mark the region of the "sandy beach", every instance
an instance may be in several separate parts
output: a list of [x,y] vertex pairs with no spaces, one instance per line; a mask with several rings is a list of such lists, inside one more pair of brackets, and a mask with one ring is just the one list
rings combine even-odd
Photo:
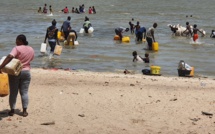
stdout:
[[215,120],[213,116],[215,108],[215,80],[208,78],[197,78],[158,76],[147,76],[139,74],[107,73],[101,73],[81,71],[45,69],[31,69],[32,79],[29,91],[29,98],[28,117],[22,117],[20,114],[22,109],[20,95],[17,97],[16,114],[10,118],[6,113],[9,111],[8,96],[0,98],[0,134],[60,134],[176,134],[210,134],[215,133]]

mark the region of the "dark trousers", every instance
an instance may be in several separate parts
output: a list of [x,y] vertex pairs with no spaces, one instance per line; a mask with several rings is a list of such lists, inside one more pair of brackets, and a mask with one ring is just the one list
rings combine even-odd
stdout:
[[69,32],[67,31],[63,31],[64,33],[65,39],[67,39]]
[[137,40],[138,41],[142,41],[143,35],[141,32],[137,32],[136,36]]
[[50,47],[50,49],[51,47],[50,52],[54,52],[55,46],[56,46],[56,42],[49,42]]
[[88,29],[90,29],[88,27],[84,27],[85,33],[88,33]]
[[152,42],[153,44],[152,38],[146,37],[146,40],[148,44],[148,49],[151,50],[152,50]]

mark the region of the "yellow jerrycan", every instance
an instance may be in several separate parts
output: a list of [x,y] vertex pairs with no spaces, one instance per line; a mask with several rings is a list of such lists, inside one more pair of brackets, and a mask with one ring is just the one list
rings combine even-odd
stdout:
[[9,84],[8,75],[6,73],[2,73],[2,75],[0,72],[0,97],[3,97],[8,95],[9,93]]

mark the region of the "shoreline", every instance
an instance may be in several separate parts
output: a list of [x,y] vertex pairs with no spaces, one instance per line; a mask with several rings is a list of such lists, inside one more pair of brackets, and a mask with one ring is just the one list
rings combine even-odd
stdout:
[[104,74],[102,73],[113,74],[117,74],[122,75],[120,74],[129,75],[133,75],[148,76],[153,76],[157,77],[157,76],[164,77],[168,77],[172,78],[170,77],[181,78],[185,78],[196,79],[194,78],[202,79],[206,79],[215,80],[215,77],[214,76],[206,75],[198,75],[194,74],[194,76],[179,77],[177,73],[177,75],[163,74],[165,75],[161,74],[156,76],[156,75],[146,75],[142,74],[140,70],[127,70],[131,72],[127,74],[124,74],[124,71],[128,69],[122,70],[124,69],[115,69],[117,70],[110,72],[111,71],[104,72],[106,71],[96,71],[80,69],[64,68],[56,68],[40,67],[34,67],[31,69],[38,69],[49,70],[53,70],[58,71],[58,70],[62,71],[77,72],[78,72],[99,73]]
[[214,114],[215,94],[214,90],[215,84],[215,80],[207,78],[165,77],[167,76],[151,76],[139,74],[108,73],[66,70],[43,69],[33,68],[31,70],[32,78],[29,90],[29,98],[28,117],[23,117],[18,114],[22,111],[20,95],[18,95],[15,115],[12,117],[6,116],[9,109],[8,100],[8,96],[0,98],[1,107],[0,112],[0,124],[2,133],[14,133],[15,130],[18,133],[92,133],[96,134],[107,133],[111,133],[115,134],[122,133],[126,134],[137,133],[213,133],[215,130],[215,117],[202,114],[202,111]]

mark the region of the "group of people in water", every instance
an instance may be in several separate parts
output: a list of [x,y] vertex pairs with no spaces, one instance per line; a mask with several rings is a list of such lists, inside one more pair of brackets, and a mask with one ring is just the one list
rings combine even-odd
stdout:
[[[49,58],[51,58],[53,57],[56,44],[60,45],[58,37],[58,31],[59,31],[57,27],[56,26],[57,23],[55,19],[52,21],[52,25],[48,27],[46,33],[44,42],[45,44],[48,38],[48,43],[51,49],[50,50]],[[72,41],[73,46],[77,40],[78,36],[77,32],[74,29],[73,30],[70,22],[72,17],[68,16],[66,21],[64,21],[62,25],[60,31],[64,34],[62,34],[64,37],[62,41],[66,41],[65,45],[70,45],[68,44]],[[86,15],[85,18],[83,25],[83,28],[86,34],[87,32],[88,34],[88,30],[92,25],[88,17]]]
[[[41,6],[40,8],[39,6],[38,13],[42,13],[47,14],[48,13],[47,4],[44,4],[43,10]],[[51,4],[49,7],[49,11],[51,15],[53,13]]]
[[[85,5],[83,4],[78,6],[80,7],[78,8],[72,7],[71,13],[77,13],[78,14],[87,12],[85,10]],[[41,6],[40,8],[39,6],[38,13],[44,13],[44,14],[48,13],[47,4],[44,4],[43,10]],[[90,6],[88,10],[88,13],[91,14],[96,14],[96,10],[94,6]],[[70,11],[67,6],[65,8],[60,11],[64,13],[66,14],[71,12]],[[53,14],[52,6],[50,4],[49,9],[50,14]]]
[[[155,40],[154,34],[155,28],[157,28],[158,24],[157,26],[157,23],[154,23],[152,27],[151,26],[148,30],[144,27],[141,27],[139,22],[138,20],[136,25],[134,25],[131,21],[129,22],[131,34],[135,33],[136,37],[136,41],[141,42],[142,42],[144,38],[147,41],[148,45],[148,50],[152,50],[152,46],[153,42],[157,42]],[[129,28],[119,27],[115,29],[115,34],[119,36],[119,37],[121,41],[123,37],[122,33],[130,31],[129,30]]]

